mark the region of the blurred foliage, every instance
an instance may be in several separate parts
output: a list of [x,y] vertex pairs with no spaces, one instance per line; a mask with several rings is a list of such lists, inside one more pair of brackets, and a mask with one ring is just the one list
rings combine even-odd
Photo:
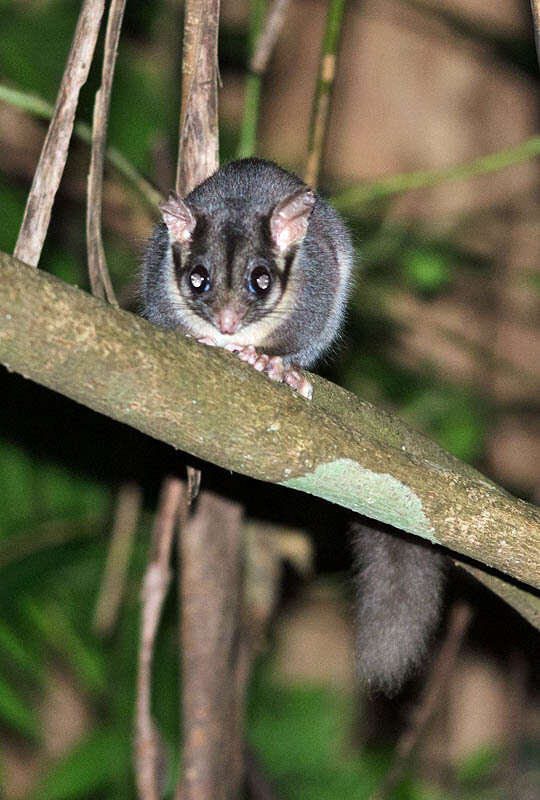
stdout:
[[[335,800],[341,798],[360,800],[371,796],[384,777],[390,764],[391,753],[374,751],[358,753],[350,740],[354,719],[354,704],[346,693],[318,687],[288,688],[275,683],[269,670],[264,667],[258,671],[254,683],[249,720],[249,741],[262,757],[265,767],[272,776],[278,795],[286,800]],[[436,800],[443,795],[429,792],[414,781],[406,779],[391,794],[390,800]]]
[[[113,637],[102,641],[92,631],[92,619],[105,563],[116,486],[136,472],[138,479],[152,461],[152,475],[143,481],[148,508],[153,505],[160,473],[171,456],[162,448],[94,417],[6,372],[0,378],[3,411],[0,421],[0,662],[0,725],[4,741],[45,751],[43,708],[59,670],[77,688],[88,712],[88,732],[59,758],[46,755],[35,799],[134,798],[131,749],[138,640],[139,594],[149,538],[150,518],[143,515],[130,563],[125,598]],[[349,222],[361,253],[359,276],[337,366],[327,373],[363,397],[392,408],[464,460],[479,462],[495,416],[488,400],[471,387],[453,384],[430,363],[404,367],[395,352],[401,326],[390,313],[391,301],[404,292],[427,304],[453,291],[461,276],[490,276],[492,263],[454,243],[451,229],[444,235],[388,222],[389,200],[360,210]],[[355,699],[320,687],[288,689],[276,685],[265,663],[257,669],[250,696],[248,736],[284,800],[362,798],[377,787],[389,765],[390,753],[356,752],[349,741]],[[165,140],[174,154],[179,97],[170,84],[151,37],[167,28],[162,19],[167,3],[129,3],[113,93],[109,140],[144,174],[153,175],[153,147]],[[48,0],[41,3],[0,0],[0,80],[54,101],[80,5],[79,0]],[[170,594],[161,627],[155,664],[154,711],[168,757],[164,781],[170,798],[177,770],[179,694],[177,660],[176,597]],[[41,265],[66,281],[87,287],[84,250],[84,204],[59,194]],[[410,776],[391,796],[405,800],[492,797],[498,752],[475,754],[461,768],[455,793],[442,795]],[[0,175],[0,249],[12,251],[23,212],[27,184]],[[124,242],[105,222],[105,244],[114,283],[118,290],[129,289],[142,242]],[[234,26],[222,30],[221,71],[244,69],[248,50],[246,30]],[[80,101],[79,118],[89,123],[100,70],[95,64]],[[513,40],[503,49],[506,60],[519,51],[518,68],[530,63],[530,43]],[[238,130],[224,126],[221,138],[222,160],[232,158],[238,143]],[[88,150],[78,143],[74,149],[84,163]],[[464,35],[479,37],[478,26],[464,30]],[[529,280],[532,289],[540,290],[538,274]]]

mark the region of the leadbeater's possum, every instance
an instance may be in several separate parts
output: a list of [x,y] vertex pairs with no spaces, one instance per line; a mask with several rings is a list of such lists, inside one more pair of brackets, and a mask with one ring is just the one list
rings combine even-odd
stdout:
[[[155,324],[180,331],[206,344],[224,347],[273,379],[284,382],[309,400],[313,387],[298,368],[312,366],[328,350],[340,332],[350,287],[354,253],[349,233],[336,211],[296,176],[270,161],[247,159],[226,164],[183,199],[173,192],[161,207],[162,221],[156,228],[145,255],[141,285],[144,317]],[[359,591],[358,660],[361,673],[371,686],[393,692],[421,659],[438,617],[441,582],[440,556],[435,551],[380,530],[368,531],[360,523],[353,525]]]

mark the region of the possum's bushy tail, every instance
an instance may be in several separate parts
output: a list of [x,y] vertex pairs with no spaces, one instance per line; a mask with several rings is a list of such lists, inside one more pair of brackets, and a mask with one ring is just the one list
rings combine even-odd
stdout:
[[357,599],[357,657],[360,674],[371,688],[393,695],[418,667],[425,656],[430,639],[439,619],[443,593],[445,557],[432,544],[383,528],[379,528],[356,521],[352,526],[352,544],[356,569]]

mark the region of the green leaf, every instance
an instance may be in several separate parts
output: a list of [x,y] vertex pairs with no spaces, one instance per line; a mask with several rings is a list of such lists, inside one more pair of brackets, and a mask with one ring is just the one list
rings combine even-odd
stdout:
[[432,249],[413,249],[403,256],[403,275],[413,290],[430,295],[445,289],[451,281],[452,273],[448,260],[440,253]]
[[0,227],[0,249],[10,253],[15,245],[24,209],[24,196],[23,192],[9,185],[0,179],[0,206],[2,210],[2,224]]
[[473,788],[475,784],[482,782],[489,778],[500,763],[501,754],[500,749],[494,746],[486,746],[472,753],[466,757],[458,767],[457,772],[457,778],[461,786]]
[[64,757],[60,761],[55,763],[32,796],[33,800],[74,800],[92,797],[95,793],[103,790],[120,776],[125,775],[127,781],[131,765],[130,742],[113,730],[105,729],[98,732],[81,742]]
[[286,688],[272,684],[257,683],[250,714],[249,737],[281,795],[288,800],[334,800],[339,797],[360,800],[370,796],[383,777],[389,760],[379,754],[354,754],[346,745],[351,730],[353,707],[350,696],[342,692],[319,688]]
[[0,673],[0,721],[17,733],[33,740],[38,740],[38,728],[34,712],[26,703]]
[[459,387],[447,386],[431,386],[417,393],[402,409],[403,416],[412,423],[432,436],[446,449],[462,460],[470,462],[478,458],[482,450],[487,422],[487,410],[474,395]]
[[16,635],[13,631],[4,621],[0,619],[0,652],[6,656],[15,667],[24,672],[30,677],[39,682],[43,681],[43,671],[40,664],[37,660],[34,652],[25,648],[23,643],[24,639]]
[[13,526],[19,524],[33,515],[32,491],[35,468],[31,460],[21,449],[2,441],[0,449],[0,481],[2,500],[0,504],[0,536],[3,538],[10,534]]
[[23,604],[32,622],[48,643],[62,655],[70,665],[76,677],[85,689],[95,694],[102,694],[107,686],[105,664],[101,653],[97,646],[93,648],[86,644],[75,629],[65,610],[59,604],[50,602],[40,605],[33,600],[29,599]]

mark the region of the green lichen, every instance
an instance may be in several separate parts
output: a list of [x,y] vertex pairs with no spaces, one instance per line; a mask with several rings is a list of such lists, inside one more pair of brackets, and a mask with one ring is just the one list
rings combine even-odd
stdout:
[[318,465],[314,471],[282,482],[282,485],[322,497],[329,501],[345,506],[358,513],[391,525],[397,528],[427,538],[432,542],[439,543],[434,535],[434,529],[425,514],[420,499],[411,489],[388,473],[377,473],[367,469],[350,459],[338,459],[331,462]]

